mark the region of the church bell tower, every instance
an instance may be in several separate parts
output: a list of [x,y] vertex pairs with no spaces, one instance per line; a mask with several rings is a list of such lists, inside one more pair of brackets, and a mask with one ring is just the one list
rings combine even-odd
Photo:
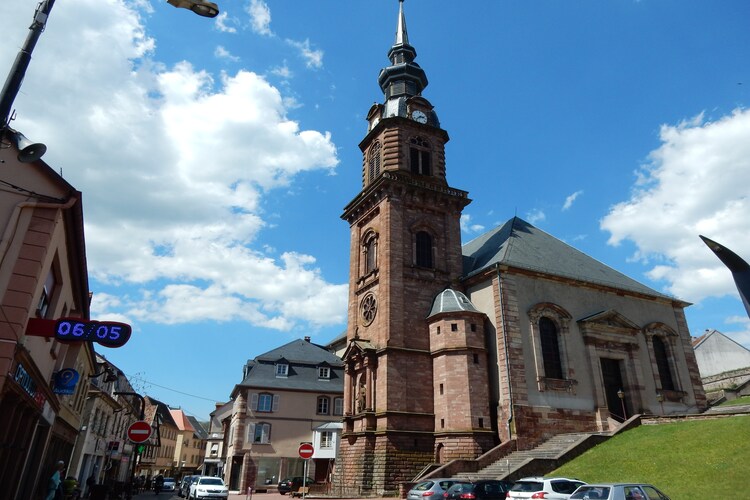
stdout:
[[362,189],[345,208],[342,217],[350,226],[350,265],[347,339],[348,347],[345,354],[344,425],[335,481],[342,492],[384,494],[398,492],[398,483],[411,480],[425,465],[436,461],[435,384],[428,318],[435,297],[456,282],[462,273],[460,219],[463,208],[470,203],[466,192],[450,187],[446,180],[445,145],[449,139],[447,132],[441,128],[435,108],[422,94],[428,83],[425,72],[415,61],[417,50],[409,43],[402,0],[400,0],[395,42],[388,52],[390,65],[381,70],[377,81],[384,95],[384,102],[373,105],[367,115],[368,127],[366,135],[359,145],[362,152]]

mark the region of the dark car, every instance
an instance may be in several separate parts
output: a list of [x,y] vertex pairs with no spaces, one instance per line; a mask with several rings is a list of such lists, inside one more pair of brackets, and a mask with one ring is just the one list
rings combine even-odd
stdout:
[[447,490],[443,496],[447,500],[505,500],[506,494],[510,489],[512,483],[506,481],[496,480],[479,480],[475,481],[465,481],[457,482]]
[[299,488],[303,486],[303,480],[305,486],[310,486],[314,484],[314,480],[308,477],[306,480],[300,476],[284,478],[278,485],[278,490],[282,495],[291,492],[295,492],[299,490]]
[[199,475],[190,475],[182,478],[182,480],[178,488],[178,496],[185,498],[188,498],[189,492],[190,484],[196,479],[200,477]]

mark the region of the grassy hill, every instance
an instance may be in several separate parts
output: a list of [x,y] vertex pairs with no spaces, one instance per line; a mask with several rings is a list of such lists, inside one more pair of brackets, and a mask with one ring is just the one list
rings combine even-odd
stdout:
[[576,459],[549,474],[578,478],[587,482],[643,482],[652,483],[675,500],[730,498],[750,498],[750,415],[701,420],[690,420],[658,425],[644,425],[618,435],[588,451]]

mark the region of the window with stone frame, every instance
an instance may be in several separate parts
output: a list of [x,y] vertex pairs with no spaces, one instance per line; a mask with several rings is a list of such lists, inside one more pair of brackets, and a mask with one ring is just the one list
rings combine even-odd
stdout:
[[431,149],[430,144],[427,140],[420,136],[415,136],[410,139],[409,151],[410,155],[410,171],[415,174],[422,175],[431,175],[432,168],[431,165]]
[[377,255],[378,239],[377,233],[369,230],[364,239],[363,247],[364,257],[364,274],[366,275],[376,270],[378,263]]
[[381,153],[382,147],[380,142],[376,141],[371,147],[368,153],[368,181],[371,182],[380,175],[381,169]]
[[333,415],[343,415],[344,402],[344,398],[342,397],[335,397],[334,400],[333,411]]
[[569,391],[576,381],[567,379],[567,370],[568,362],[566,346],[566,338],[569,334],[569,324],[572,317],[567,311],[553,303],[546,302],[537,304],[528,310],[528,314],[530,322],[531,334],[538,385],[540,391],[550,390]]
[[259,422],[255,423],[250,423],[248,427],[248,439],[251,443],[262,444],[266,444],[270,443],[271,424],[266,422]]
[[40,318],[45,318],[52,314],[51,307],[50,308],[55,291],[57,282],[55,268],[54,265],[50,269],[45,280],[37,307],[36,315]]
[[557,328],[554,322],[546,316],[539,319],[539,332],[541,344],[545,378],[563,379],[562,364],[560,354],[559,341]]
[[250,409],[253,411],[262,412],[274,412],[278,411],[279,399],[279,394],[263,393],[253,393],[251,397]]
[[427,231],[418,231],[415,235],[415,265],[419,267],[429,268],[433,268],[433,242],[432,237]]
[[317,399],[317,406],[316,413],[322,415],[328,415],[330,410],[330,398],[325,396],[319,396]]

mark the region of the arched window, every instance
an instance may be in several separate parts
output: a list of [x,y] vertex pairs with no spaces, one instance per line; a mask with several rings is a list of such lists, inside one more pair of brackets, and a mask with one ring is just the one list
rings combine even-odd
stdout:
[[416,233],[415,243],[416,241],[416,257],[415,262],[417,266],[421,267],[432,268],[433,266],[432,243],[432,238],[430,234],[424,231],[420,231]]
[[431,173],[431,162],[430,143],[420,136],[415,136],[410,139],[410,169],[413,174],[430,175]]
[[667,390],[674,391],[675,387],[671,372],[667,347],[662,339],[655,335],[652,339],[653,349],[657,367],[662,389]]
[[563,379],[562,365],[561,361],[559,344],[557,328],[554,322],[550,319],[546,317],[539,318],[539,328],[544,368],[544,375],[546,378]]
[[366,237],[364,245],[365,263],[364,274],[368,274],[374,271],[377,267],[377,236],[375,233],[371,233]]
[[375,142],[371,148],[369,152],[368,169],[368,174],[369,182],[371,182],[380,174],[381,166],[381,145],[379,142]]

